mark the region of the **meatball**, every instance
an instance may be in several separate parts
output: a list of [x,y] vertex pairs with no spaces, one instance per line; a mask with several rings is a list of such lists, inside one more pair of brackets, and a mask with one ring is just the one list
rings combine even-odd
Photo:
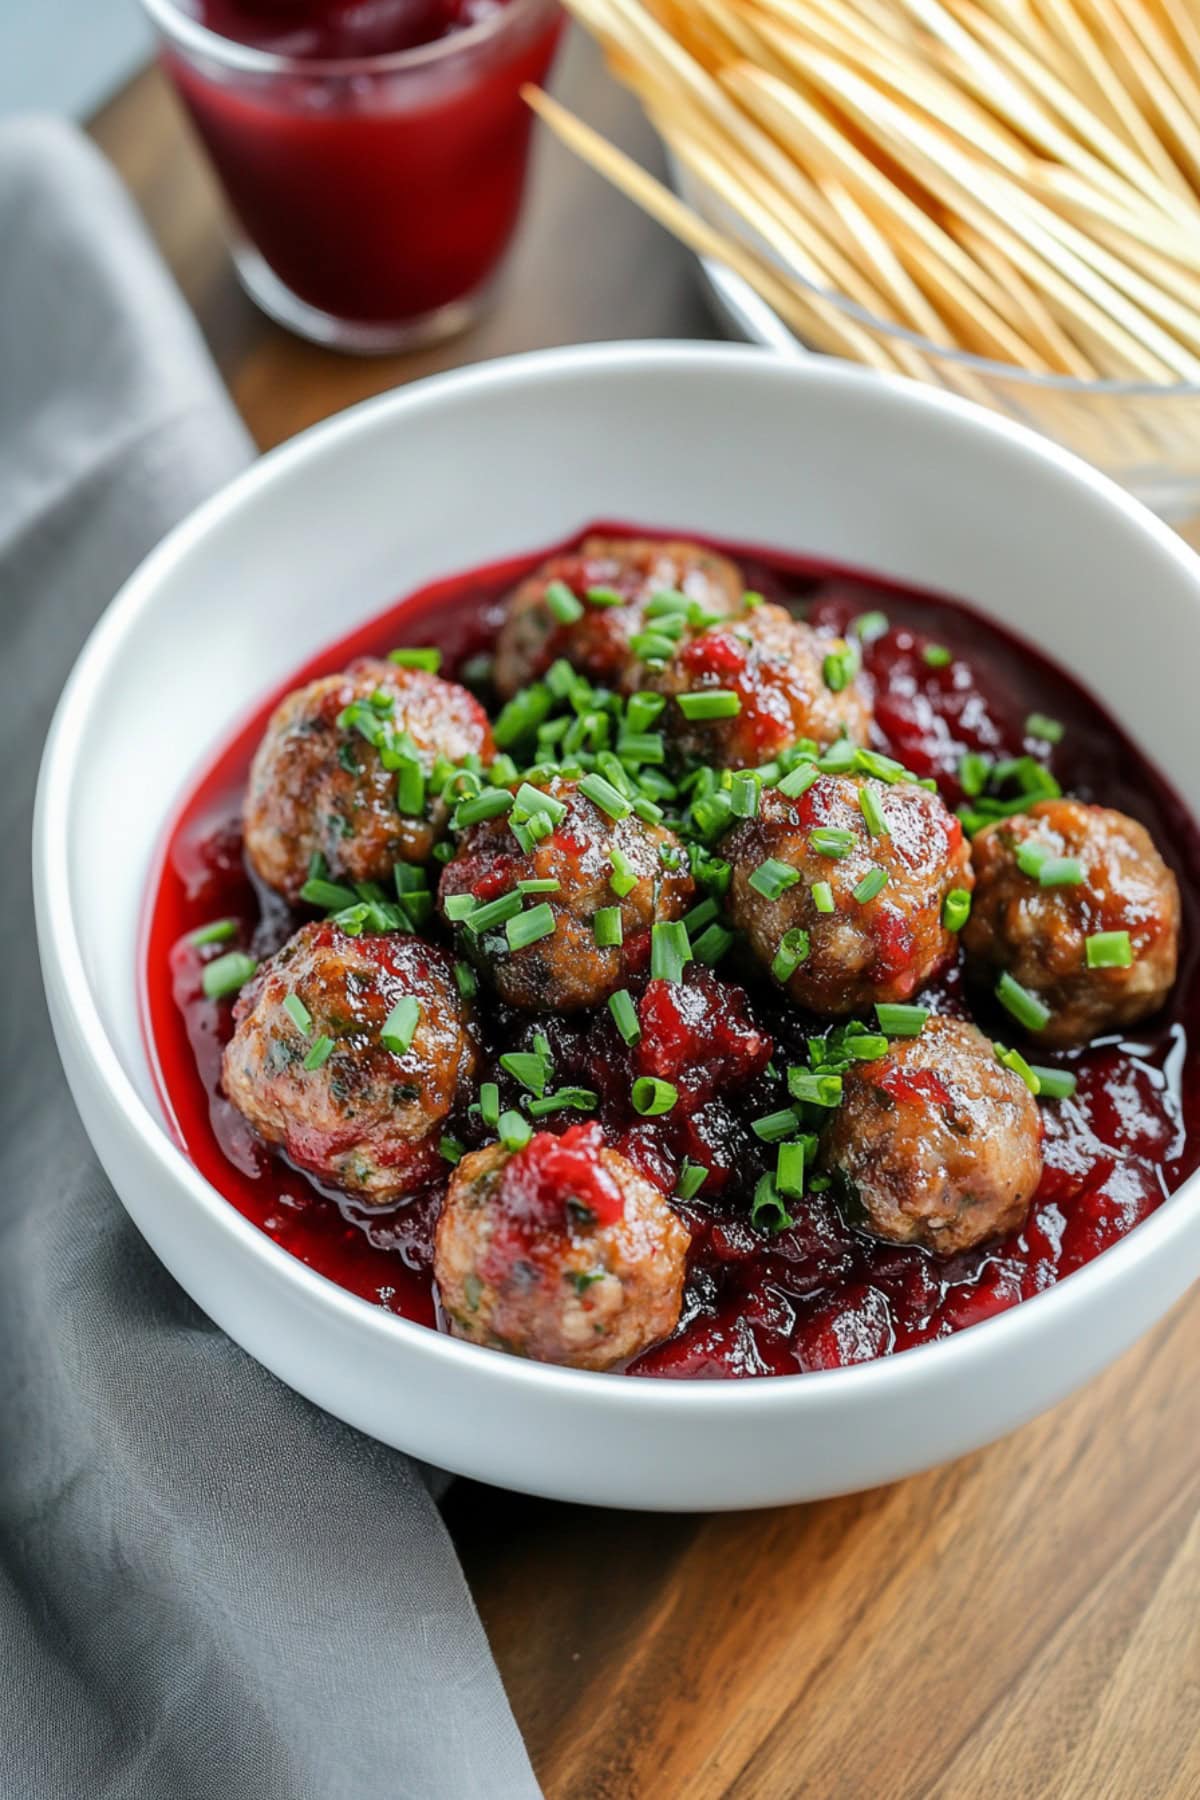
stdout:
[[434,1270],[441,1298],[454,1335],[518,1355],[597,1371],[619,1366],[671,1333],[679,1318],[690,1235],[661,1194],[621,1155],[605,1146],[598,1124],[573,1126],[561,1135],[538,1133],[514,1155],[497,1143],[466,1156],[453,1176],[436,1229]]
[[860,774],[820,775],[802,795],[791,801],[778,788],[763,791],[758,816],[733,829],[720,848],[733,867],[726,909],[756,955],[795,1003],[822,1014],[845,1015],[881,1002],[907,1001],[954,954],[956,939],[943,920],[943,903],[951,890],[972,888],[970,853],[960,824],[935,793],[905,780],[890,786]]
[[669,830],[645,823],[631,812],[617,821],[585,794],[578,783],[555,777],[535,791],[547,797],[554,828],[526,851],[517,840],[511,822],[522,802],[519,792],[512,817],[491,819],[469,829],[440,879],[439,900],[444,916],[454,918],[453,897],[469,895],[479,908],[517,892],[524,881],[540,884],[524,895],[525,911],[536,910],[545,932],[523,947],[511,947],[515,921],[502,919],[482,931],[467,918],[455,920],[465,953],[489,974],[501,998],[510,1005],[538,1011],[571,1011],[600,1004],[649,963],[652,925],[679,918],[689,907],[694,891],[686,852]]
[[[687,633],[663,668],[635,665],[626,675],[626,689],[644,687],[669,698],[661,720],[678,763],[693,760],[734,769],[759,766],[804,739],[825,748],[841,736],[866,744],[872,713],[857,668],[856,656],[842,639],[821,634],[777,605],[761,604],[733,622]],[[688,718],[679,698],[715,691],[736,695],[739,709],[731,716]]]
[[[711,613],[727,616],[741,610],[744,581],[740,569],[726,557],[689,542],[610,538],[590,535],[578,551],[551,558],[523,583],[512,596],[497,642],[494,679],[501,695],[509,696],[541,675],[560,656],[594,682],[614,688],[632,660],[631,640],[646,628],[645,607],[656,593],[682,593]],[[574,621],[559,621],[547,600],[547,589],[561,583],[584,609]],[[588,591],[621,595],[622,603],[596,604],[587,600]]]
[[[1180,909],[1178,884],[1143,826],[1118,811],[1067,799],[1040,801],[1026,813],[994,823],[979,832],[972,843],[976,885],[972,914],[962,934],[972,976],[992,983],[1004,970],[1051,1010],[1048,1022],[1034,1034],[1041,1044],[1058,1047],[1083,1044],[1099,1033],[1136,1023],[1156,1011],[1172,988],[1177,968]],[[1132,953],[1128,966],[1088,966],[1088,940],[1100,933],[1128,933],[1128,951],[1117,945],[1119,960]],[[1081,873],[1079,882],[1062,880]]]
[[[288,695],[274,712],[252,764],[244,806],[245,847],[251,864],[264,881],[294,903],[308,877],[312,857],[321,854],[331,877],[360,881],[390,881],[394,862],[425,863],[446,823],[444,803],[398,792],[406,751],[428,776],[439,758],[456,764],[473,752],[488,761],[495,752],[486,713],[466,690],[424,671],[364,657],[341,674],[324,677]],[[358,702],[366,725],[381,740],[377,747],[353,723],[340,724],[344,710]]]
[[443,1167],[438,1148],[439,1132],[478,1061],[472,1017],[458,990],[453,962],[445,952],[414,937],[398,934],[352,937],[329,922],[307,924],[265,964],[237,999],[234,1034],[224,1053],[222,1079],[227,1097],[269,1143],[280,1146],[294,1165],[368,1203],[390,1202],[435,1177]]
[[894,1042],[884,1058],[853,1066],[843,1077],[843,1100],[822,1143],[823,1168],[832,1173],[852,1223],[888,1242],[919,1245],[940,1255],[952,1255],[1017,1229],[1022,1223],[1042,1175],[1041,1122],[1037,1105],[1024,1079],[999,1062],[994,1047],[975,1026],[953,1018],[931,1017],[918,1037]]

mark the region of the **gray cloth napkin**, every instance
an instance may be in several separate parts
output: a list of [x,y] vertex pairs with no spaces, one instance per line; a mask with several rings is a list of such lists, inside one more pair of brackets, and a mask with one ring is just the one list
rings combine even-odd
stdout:
[[52,122],[21,120],[0,127],[0,834],[4,962],[0,985],[0,1795],[5,1800],[462,1800],[536,1796],[538,1790],[432,1493],[439,1478],[333,1421],[283,1387],[215,1329],[160,1268],[123,1213],[80,1131],[51,1042],[34,951],[28,848],[36,765],[56,696],[89,629],[124,577],[165,530],[252,454],[192,326],[112,174],[78,134]]

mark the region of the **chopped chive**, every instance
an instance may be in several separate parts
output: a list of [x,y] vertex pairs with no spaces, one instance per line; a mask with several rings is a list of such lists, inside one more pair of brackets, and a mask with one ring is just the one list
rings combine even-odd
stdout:
[[718,919],[719,915],[719,906],[715,899],[708,896],[691,909],[683,918],[683,923],[689,934],[693,936]]
[[609,848],[608,855],[613,872],[609,880],[610,889],[619,898],[624,898],[637,886],[639,879],[636,869],[627,855],[619,846],[614,845]]
[[765,598],[762,593],[752,590],[747,590],[742,597],[743,609],[747,611],[756,610],[765,603]]
[[938,669],[946,667],[952,662],[952,652],[944,646],[937,644],[929,644],[922,650],[922,659],[928,667]]
[[420,763],[415,758],[406,758],[397,772],[396,791],[396,803],[398,811],[405,817],[418,817],[424,812],[427,786],[425,773]]
[[857,903],[866,904],[878,896],[886,885],[888,880],[888,872],[884,869],[877,866],[870,869],[862,878],[853,890],[853,898]]
[[748,879],[749,886],[769,901],[778,901],[785,891],[799,882],[801,878],[798,872],[780,859],[767,858],[755,868]]
[[505,789],[491,788],[460,802],[454,813],[453,824],[456,829],[462,829],[509,812],[514,805],[514,795]]
[[573,624],[583,616],[583,605],[567,585],[561,581],[551,581],[547,586],[545,592],[545,601],[556,621],[561,624]]
[[826,653],[823,662],[823,678],[826,686],[834,693],[843,691],[855,677],[858,667],[858,659],[854,650],[849,645]]
[[549,715],[554,698],[548,686],[541,682],[522,690],[505,704],[493,724],[493,737],[498,749],[505,750],[533,734]]
[[258,965],[254,958],[240,951],[231,951],[207,963],[202,970],[201,981],[203,992],[210,999],[224,998],[238,991],[255,973]]
[[540,894],[558,892],[561,885],[559,879],[552,877],[545,878],[531,878],[518,881],[517,886],[518,891],[523,894]]
[[326,1034],[316,1040],[303,1062],[302,1067],[306,1072],[314,1072],[320,1069],[329,1058],[334,1048],[334,1039]]
[[518,809],[524,821],[535,815],[543,815],[556,824],[561,821],[567,811],[566,805],[555,797],[525,782],[518,789],[514,798],[514,807]]
[[657,764],[665,761],[665,748],[662,733],[644,731],[639,733],[625,732],[618,738],[617,753],[620,758],[634,764]]
[[550,1071],[547,1059],[540,1054],[528,1052],[513,1052],[501,1055],[499,1060],[501,1068],[538,1097],[544,1095]]
[[790,1198],[798,1198],[803,1196],[806,1159],[806,1143],[794,1140],[779,1143],[775,1176],[776,1186],[779,1193]]
[[776,783],[777,790],[790,799],[799,799],[815,782],[821,774],[814,762],[803,762]]
[[843,736],[834,742],[817,760],[817,767],[822,773],[835,774],[846,774],[857,766],[860,752],[858,748],[849,737]]
[[524,1148],[529,1142],[533,1134],[529,1121],[521,1114],[514,1110],[508,1110],[501,1114],[497,1122],[497,1131],[503,1147],[510,1152],[516,1152]]
[[1065,729],[1060,721],[1039,712],[1032,712],[1025,721],[1025,735],[1055,746],[1062,741]]
[[855,833],[847,828],[827,827],[817,827],[810,834],[810,846],[819,854],[837,860],[842,859],[853,850],[856,840]]
[[474,935],[479,935],[493,927],[505,924],[521,911],[523,899],[519,891],[513,891],[483,905],[476,904],[464,920],[467,927]]
[[821,914],[828,915],[835,912],[836,908],[831,885],[827,882],[820,881],[813,884],[810,891],[814,909]]
[[997,1042],[993,1046],[996,1057],[1000,1064],[1021,1079],[1034,1097],[1038,1096],[1041,1090],[1040,1078],[1019,1051],[1008,1048]]
[[767,1173],[761,1177],[756,1186],[751,1207],[751,1225],[757,1229],[772,1233],[784,1230],[794,1223],[781,1198],[773,1174]]
[[1039,1097],[1044,1100],[1065,1100],[1073,1097],[1077,1089],[1077,1077],[1072,1073],[1059,1069],[1052,1069],[1034,1065],[1032,1071],[1039,1081]]
[[945,928],[952,933],[960,932],[970,916],[972,900],[971,892],[956,887],[945,896],[942,912],[942,921]]
[[778,1142],[790,1136],[797,1128],[797,1117],[793,1108],[789,1107],[762,1116],[751,1121],[751,1130],[762,1141],[768,1143]]
[[1131,938],[1128,929],[1091,934],[1086,941],[1086,964],[1089,969],[1129,968],[1134,960]]
[[609,997],[608,1007],[617,1029],[624,1042],[628,1045],[635,1045],[641,1037],[641,1029],[634,1003],[627,989],[621,989]]
[[307,903],[329,911],[341,910],[354,905],[357,897],[353,890],[319,876],[306,881],[300,892],[300,898]]
[[459,893],[446,896],[443,902],[443,909],[447,918],[454,923],[464,922],[477,908],[478,904],[474,896],[468,893]]
[[479,1104],[481,1118],[485,1126],[492,1130],[496,1128],[499,1117],[499,1088],[496,1082],[486,1082],[481,1085]]
[[886,633],[889,628],[889,621],[886,614],[878,610],[873,610],[858,616],[851,622],[849,630],[860,642],[869,643]]
[[678,1100],[678,1090],[673,1083],[654,1077],[640,1077],[632,1084],[631,1099],[634,1110],[642,1117],[654,1117],[664,1115],[672,1110]]
[[1051,1017],[1051,1009],[1020,983],[1006,970],[997,982],[995,992],[997,998],[1014,1019],[1032,1033],[1043,1029]]
[[810,938],[808,932],[800,928],[795,928],[784,934],[771,965],[771,973],[780,983],[786,983],[798,967],[806,961],[810,953]]
[[647,631],[636,634],[631,641],[631,649],[635,657],[650,665],[667,662],[675,655],[676,645],[670,636],[660,631]]
[[1038,880],[1041,887],[1073,886],[1082,884],[1085,878],[1081,860],[1074,857],[1047,857],[1038,872]]
[[623,942],[623,926],[621,910],[618,906],[600,908],[593,916],[592,922],[594,939],[598,948],[607,948],[620,946]]
[[664,696],[648,691],[639,691],[632,695],[626,704],[626,728],[630,733],[638,734],[648,729],[665,709],[666,701]]
[[1053,856],[1050,848],[1044,844],[1031,840],[1019,844],[1016,853],[1016,859],[1019,870],[1032,879],[1038,879],[1043,865]]
[[386,1049],[398,1055],[406,1054],[410,1049],[421,1014],[421,1004],[414,996],[403,996],[392,1009],[380,1033],[380,1039]]
[[237,934],[238,924],[235,919],[228,918],[215,921],[192,932],[189,936],[189,942],[196,947],[225,942]]
[[646,618],[659,618],[665,615],[687,615],[693,603],[687,594],[668,590],[654,592],[645,607],[644,612]]
[[790,1066],[787,1072],[788,1090],[794,1100],[803,1103],[831,1109],[841,1105],[843,1089],[842,1077],[837,1074],[824,1074],[798,1066]]
[[623,821],[633,809],[630,802],[602,775],[594,772],[586,775],[579,784],[579,790],[615,822]]
[[690,1201],[697,1195],[708,1179],[709,1171],[705,1166],[685,1158],[680,1170],[675,1191],[677,1197],[684,1202]]
[[593,1090],[577,1087],[564,1087],[551,1095],[525,1102],[530,1118],[540,1118],[559,1110],[571,1109],[588,1112],[596,1110],[599,1104],[599,1095]]
[[910,1038],[919,1036],[930,1015],[930,1009],[919,1005],[899,1003],[877,1003],[874,1009],[880,1030],[889,1037]]
[[676,696],[676,703],[686,719],[690,721],[712,720],[737,716],[741,710],[741,699],[737,693],[727,690],[707,690]]
[[291,992],[284,999],[283,1008],[303,1035],[308,1037],[312,1028],[312,1016],[304,1003],[297,994]]
[[964,754],[960,762],[958,776],[963,793],[971,799],[981,795],[986,787],[992,759],[979,752],[970,751]]
[[761,791],[760,783],[752,773],[738,773],[733,778],[730,790],[730,798],[733,816],[740,819],[751,819],[758,815]]
[[510,949],[515,952],[523,949],[553,934],[558,926],[555,915],[550,905],[544,902],[527,911],[511,915],[506,919],[505,928]]
[[884,815],[879,795],[873,787],[866,785],[859,789],[858,798],[859,806],[869,833],[873,836],[887,835],[889,829]]
[[692,947],[695,960],[706,966],[713,966],[725,956],[735,941],[735,934],[722,924],[712,923],[694,941]]
[[656,923],[651,931],[651,978],[677,983],[681,981],[685,964],[692,959],[693,953],[683,921]]
[[618,606],[626,604],[626,597],[612,587],[601,585],[597,585],[588,588],[585,593],[585,598],[590,605],[603,608]]
[[856,1061],[872,1061],[877,1060],[887,1054],[890,1047],[887,1038],[881,1034],[864,1033],[852,1036],[847,1035],[843,1040],[843,1053]]
[[436,674],[440,669],[443,655],[439,649],[431,647],[420,648],[399,648],[388,651],[388,660],[400,667],[411,669],[417,669]]
[[460,996],[465,1000],[470,1000],[476,996],[478,989],[478,982],[476,974],[469,964],[461,961],[455,961],[455,978]]

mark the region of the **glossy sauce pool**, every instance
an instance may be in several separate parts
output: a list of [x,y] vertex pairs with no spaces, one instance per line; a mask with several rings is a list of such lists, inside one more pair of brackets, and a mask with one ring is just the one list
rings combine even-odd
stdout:
[[[945,1335],[1039,1293],[1116,1241],[1158,1206],[1200,1162],[1200,833],[1180,802],[1099,705],[1031,648],[961,605],[876,580],[719,544],[740,560],[750,585],[839,631],[860,613],[883,609],[891,629],[865,649],[864,668],[875,690],[875,745],[937,781],[948,804],[961,800],[954,771],[968,748],[1007,757],[1028,751],[1023,722],[1035,711],[1062,721],[1066,733],[1046,759],[1066,791],[1128,812],[1146,825],[1181,882],[1183,925],[1179,979],[1166,1011],[1137,1032],[1043,1061],[1070,1067],[1079,1079],[1073,1100],[1043,1105],[1046,1170],[1024,1231],[944,1263],[918,1249],[881,1246],[848,1228],[829,1195],[797,1202],[795,1226],[771,1238],[752,1229],[747,1218],[754,1183],[775,1152],[755,1139],[748,1124],[780,1101],[764,1075],[733,1101],[717,1098],[687,1123],[635,1119],[626,1102],[632,1072],[606,1014],[549,1022],[482,1005],[488,1079],[500,1079],[503,1105],[517,1099],[491,1061],[545,1028],[555,1055],[557,1080],[596,1087],[606,1134],[669,1192],[679,1156],[690,1148],[730,1174],[721,1191],[678,1208],[694,1233],[683,1315],[674,1336],[632,1364],[631,1375],[746,1377],[857,1363]],[[160,1091],[178,1139],[200,1171],[234,1206],[290,1253],[355,1294],[430,1327],[438,1323],[431,1276],[432,1238],[442,1187],[385,1210],[366,1209],[326,1193],[266,1150],[219,1091],[220,1052],[232,1029],[232,1003],[205,1000],[190,932],[216,918],[237,918],[238,938],[217,947],[269,955],[302,919],[250,880],[241,855],[240,806],[249,763],[273,706],[286,690],[359,656],[403,645],[438,645],[446,677],[493,643],[503,597],[549,550],[428,586],[321,654],[268,698],[190,792],[169,832],[148,899],[143,956],[143,1021]],[[744,971],[754,1026],[774,1038],[776,1063],[798,1059],[813,1023]],[[1019,1042],[1013,1022],[967,1000],[958,967],[923,992],[939,1010],[971,1012],[992,1036]],[[484,1133],[463,1107],[449,1127],[473,1147]],[[920,653],[933,642],[954,652],[948,667],[928,667]]]

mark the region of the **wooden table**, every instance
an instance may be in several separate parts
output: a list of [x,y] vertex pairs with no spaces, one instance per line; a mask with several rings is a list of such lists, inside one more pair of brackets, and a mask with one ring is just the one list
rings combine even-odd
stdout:
[[[459,1484],[447,1512],[520,1725],[550,1800],[793,1800],[903,1800],[911,1795],[992,1800],[1146,1800],[1200,1797],[1200,1296],[1193,1296],[1091,1389],[1001,1444],[916,1480],[837,1502],[742,1516],[642,1516],[573,1508]],[[266,322],[240,294],[221,244],[215,190],[157,73],[146,73],[98,117],[93,130],[136,194],[258,442],[266,448],[343,405],[442,367],[542,344],[614,338],[710,335],[691,261],[629,207],[549,143],[540,144],[530,207],[497,308],[469,337],[430,353],[376,362],[347,360],[300,343]],[[656,158],[647,127],[576,42],[559,73],[559,90],[646,161]]]

